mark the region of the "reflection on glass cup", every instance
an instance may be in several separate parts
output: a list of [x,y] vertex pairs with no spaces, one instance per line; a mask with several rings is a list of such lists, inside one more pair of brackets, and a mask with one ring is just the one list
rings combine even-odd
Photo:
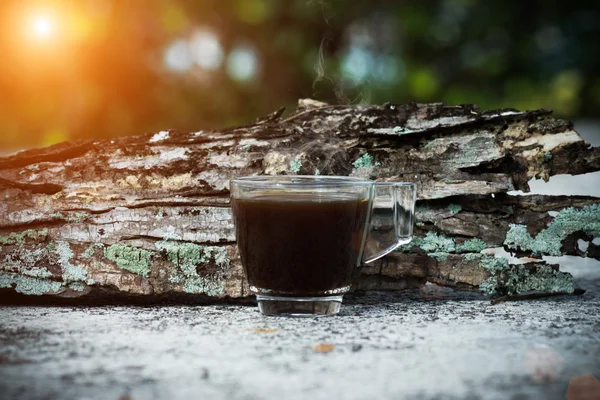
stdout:
[[378,259],[411,240],[413,225],[416,184],[406,182],[376,182],[361,178],[329,176],[252,176],[230,180],[231,200],[236,230],[236,237],[245,274],[251,289],[256,295],[260,312],[267,315],[308,316],[337,314],[340,309],[343,294],[348,291],[359,266]]

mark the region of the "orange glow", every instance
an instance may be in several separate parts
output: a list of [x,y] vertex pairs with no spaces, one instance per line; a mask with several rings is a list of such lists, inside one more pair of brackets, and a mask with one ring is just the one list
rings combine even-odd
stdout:
[[59,47],[67,48],[71,45],[88,39],[95,34],[102,33],[98,18],[85,12],[85,8],[76,3],[67,6],[58,2],[39,6],[31,5],[15,8],[15,19],[21,27],[17,28],[23,32],[20,36],[31,44],[36,44],[36,51],[40,50],[40,46],[48,47],[52,45],[52,51],[57,51]]
[[49,15],[36,15],[31,19],[30,24],[30,28],[35,37],[42,39],[48,38],[54,35],[56,26],[56,20]]

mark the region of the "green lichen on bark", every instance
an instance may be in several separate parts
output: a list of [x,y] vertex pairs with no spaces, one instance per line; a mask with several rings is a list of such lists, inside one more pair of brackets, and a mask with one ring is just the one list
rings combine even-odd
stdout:
[[300,159],[295,159],[289,162],[289,170],[294,173],[298,173],[300,171],[302,167],[302,163]]
[[478,238],[475,238],[467,240],[462,244],[456,245],[456,253],[478,253],[487,248],[487,246],[485,242]]
[[210,278],[198,276],[199,277],[189,277],[184,280],[183,291],[187,293],[196,294],[205,294],[211,296],[221,295],[225,292],[225,287],[224,283]]
[[570,274],[561,272],[545,264],[536,265],[528,267],[521,264],[509,264],[508,260],[503,258],[498,258],[488,255],[482,255],[479,263],[481,267],[488,271],[491,275],[480,284],[479,289],[484,293],[492,295],[510,295],[523,294],[535,292],[544,293],[573,293],[574,289],[574,285],[573,278]]
[[416,247],[422,249],[428,256],[436,258],[439,261],[445,261],[450,254],[455,253],[479,253],[487,247],[486,243],[477,238],[470,239],[461,244],[456,244],[454,239],[430,230],[425,237],[414,237],[411,243],[401,246],[398,250],[406,252]]
[[510,265],[508,269],[504,271],[502,278],[503,291],[508,295],[519,294],[523,294],[531,292],[550,293],[573,293],[574,289],[574,283],[572,275],[558,271],[547,265],[541,265],[536,267],[533,271],[521,265]]
[[[87,277],[87,271],[82,267],[72,264],[73,253],[68,242],[64,241],[48,241],[48,229],[37,231],[29,230],[4,236],[2,242],[11,247],[0,263],[0,275],[4,287],[14,287],[17,292],[36,295],[56,293],[75,282],[82,284],[91,282]],[[61,275],[56,277],[47,269],[46,265],[55,265],[60,267]]]
[[546,293],[572,293],[574,289],[573,282],[571,275],[556,271],[551,267],[542,265],[529,269],[521,265],[511,265],[506,258],[481,253],[486,247],[486,243],[477,238],[470,239],[461,244],[457,245],[452,238],[431,231],[424,237],[415,237],[412,243],[401,247],[400,251],[409,251],[414,248],[420,248],[430,257],[434,258],[441,262],[447,260],[449,255],[455,253],[461,253],[463,265],[474,262],[491,275],[480,283],[479,289],[484,293],[492,295],[515,294],[520,294],[539,291]]
[[58,261],[62,271],[62,278],[65,283],[74,282],[83,282],[87,281],[87,271],[82,267],[72,264],[71,260],[73,257],[73,253],[68,242],[64,241],[53,242],[51,247],[55,252],[58,257]]
[[414,248],[419,248],[425,252],[428,256],[435,258],[439,261],[445,261],[450,254],[459,253],[479,253],[487,247],[486,243],[477,238],[470,239],[461,244],[457,244],[453,238],[437,233],[433,231],[429,231],[425,237],[414,237],[411,243],[399,247],[399,251],[407,252]]
[[497,277],[489,277],[482,282],[479,287],[480,291],[485,294],[491,295],[495,295],[498,291],[498,282]]
[[480,260],[484,255],[480,253],[467,253],[462,255],[463,259],[463,263],[465,262],[469,262],[475,260]]
[[88,218],[89,218],[90,214],[86,212],[76,212],[66,215],[61,212],[55,212],[57,213],[50,214],[50,217],[57,220],[62,220],[67,222],[76,223],[80,223],[84,221]]
[[36,265],[41,262],[48,259],[49,257],[47,245],[43,244],[39,244],[37,245],[24,247],[22,244],[12,249],[9,253],[4,256],[4,258],[0,264],[1,270],[16,270],[24,273],[27,271],[36,269]]
[[535,238],[530,235],[525,225],[517,224],[511,224],[504,243],[509,249],[516,250],[530,251],[536,255],[540,255],[561,256],[561,252],[562,242],[570,235],[576,232],[582,232],[591,236],[600,236],[600,204],[592,204],[579,209],[571,207],[562,210],[546,228],[538,233]]
[[444,252],[430,252],[432,253],[428,253],[428,256],[436,259],[441,262],[444,261],[446,261],[449,256],[450,253]]
[[2,273],[0,276],[0,288],[14,288],[16,292],[28,295],[33,295],[56,294],[63,288],[63,284],[61,282],[53,281],[47,279],[25,276],[18,273]]
[[89,245],[87,249],[82,253],[81,257],[84,259],[89,259],[93,257],[95,253],[95,248],[102,248],[105,246],[101,243],[94,243]]
[[[225,275],[230,265],[230,261],[225,247],[199,245],[192,243],[184,243],[164,240],[166,241],[160,241],[155,244],[158,249],[165,252],[167,257],[176,267],[168,278],[169,282],[183,285],[183,290],[188,293],[204,293],[211,296],[223,294],[225,289]],[[218,270],[212,273],[200,275],[197,268],[212,262],[217,266]]]
[[68,285],[68,286],[70,289],[81,292],[85,290],[86,286],[84,283],[80,282],[73,282]]
[[152,252],[142,249],[125,245],[112,245],[104,249],[104,256],[115,263],[119,268],[124,269],[147,278],[150,271]]
[[480,267],[490,273],[490,276],[481,283],[479,287],[480,291],[486,294],[493,295],[498,293],[501,288],[499,284],[499,278],[501,273],[508,268],[508,260],[504,258],[497,258],[492,255],[477,253],[473,253],[464,255],[465,261],[469,261],[477,259]]
[[27,240],[38,241],[44,241],[48,236],[48,229],[44,229],[40,230],[26,230],[20,233],[12,232],[7,235],[0,235],[0,245],[20,245],[25,244]]
[[369,168],[373,166],[373,158],[370,154],[366,153],[353,162],[353,166],[358,169],[359,168]]
[[482,255],[479,263],[482,268],[489,272],[493,275],[496,275],[505,270],[506,270],[509,265],[507,258],[496,257],[489,255]]
[[30,269],[21,269],[20,272],[22,275],[27,276],[44,279],[52,277],[52,274],[47,268],[43,267],[34,267]]
[[451,204],[447,207],[449,211],[452,215],[457,214],[462,210],[462,206],[457,204]]
[[455,243],[453,239],[436,233],[437,232],[429,231],[423,239],[419,246],[428,253],[453,253],[455,250]]

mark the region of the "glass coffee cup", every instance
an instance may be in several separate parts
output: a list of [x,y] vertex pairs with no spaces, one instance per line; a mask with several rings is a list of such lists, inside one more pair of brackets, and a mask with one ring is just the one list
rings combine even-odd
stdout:
[[231,200],[238,246],[245,275],[251,290],[256,296],[260,312],[266,315],[307,316],[333,315],[339,312],[344,294],[350,290],[352,282],[362,264],[373,262],[412,240],[416,184],[408,182],[375,182],[364,178],[336,176],[249,176],[230,180]]

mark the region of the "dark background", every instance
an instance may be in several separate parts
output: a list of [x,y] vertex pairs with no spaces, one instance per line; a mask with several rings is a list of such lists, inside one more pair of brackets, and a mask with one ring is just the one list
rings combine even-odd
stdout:
[[333,103],[431,102],[476,103],[482,108],[514,107],[519,109],[552,108],[559,117],[572,119],[597,117],[600,106],[600,1],[515,1],[435,0],[423,1],[377,0],[84,0],[59,1],[1,0],[0,11],[0,153],[81,138],[122,136],[166,129],[196,130],[244,123],[286,105],[292,111],[298,98],[310,97]]

